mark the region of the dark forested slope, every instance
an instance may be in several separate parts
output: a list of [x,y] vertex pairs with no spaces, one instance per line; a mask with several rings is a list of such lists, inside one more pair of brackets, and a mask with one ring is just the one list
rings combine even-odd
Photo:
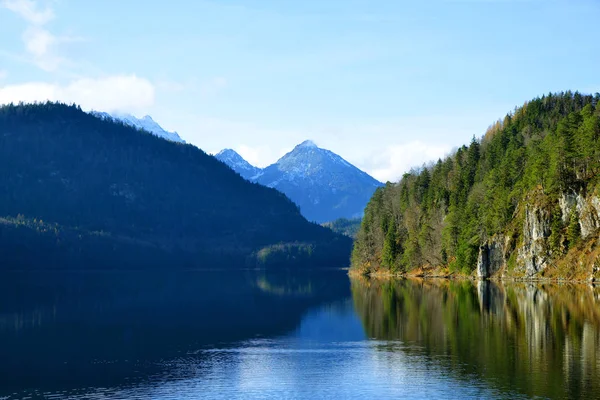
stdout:
[[4,261],[9,267],[34,266],[45,258],[60,265],[70,265],[78,262],[113,263],[132,265],[165,263],[199,267],[243,262],[252,265],[275,261],[296,261],[310,257],[328,265],[343,265],[349,254],[350,241],[304,219],[291,201],[275,190],[245,181],[223,164],[194,146],[169,142],[115,121],[103,120],[83,112],[78,107],[49,103],[0,107],[0,247]]
[[598,233],[600,226],[600,199],[598,193],[600,166],[600,95],[590,96],[567,92],[534,99],[491,126],[482,138],[460,148],[452,155],[434,164],[405,174],[400,183],[390,184],[375,193],[367,207],[353,252],[353,268],[366,273],[377,271],[406,272],[416,268],[448,266],[451,270],[472,273],[475,269],[481,278],[496,274],[515,276],[558,276],[581,279],[593,279],[600,268]]

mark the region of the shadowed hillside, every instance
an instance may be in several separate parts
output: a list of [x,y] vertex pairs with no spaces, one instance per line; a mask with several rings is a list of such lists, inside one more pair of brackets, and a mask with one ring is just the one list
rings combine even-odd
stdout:
[[309,259],[321,265],[341,267],[346,265],[351,244],[350,240],[305,220],[291,201],[278,191],[245,181],[223,164],[194,146],[166,141],[116,121],[104,120],[83,112],[76,106],[48,103],[33,105],[12,105],[0,107],[0,221],[0,248],[9,268],[38,267],[42,264],[57,267],[73,266],[83,263],[103,268],[123,265],[131,267],[180,265],[194,267],[236,265],[263,266],[278,262],[294,263]]

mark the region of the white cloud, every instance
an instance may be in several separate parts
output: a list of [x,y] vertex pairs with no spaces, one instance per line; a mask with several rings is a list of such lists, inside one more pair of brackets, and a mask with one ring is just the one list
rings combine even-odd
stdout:
[[0,6],[4,7],[20,16],[28,22],[35,25],[44,25],[55,17],[53,10],[51,8],[47,7],[43,9],[40,8],[38,2],[31,0],[0,0]]
[[118,75],[95,79],[79,79],[65,85],[54,84],[39,82],[32,82],[23,84],[9,85],[0,88],[0,104],[24,102],[29,103],[33,102],[54,101],[79,104],[83,108],[88,110],[142,112],[154,104],[155,96],[155,88],[148,80],[132,75]]
[[42,9],[37,1],[29,0],[0,0],[0,6],[1,6],[15,13],[29,23],[21,37],[30,61],[40,68],[46,71],[54,71],[64,64],[69,62],[66,58],[60,55],[61,45],[83,39],[71,36],[57,36],[44,26],[55,17],[53,10],[48,7]]
[[244,144],[237,146],[234,150],[240,154],[243,158],[251,164],[255,166],[260,165],[262,160],[264,160],[266,155],[265,153],[269,153],[269,149],[265,146],[257,147],[251,147]]
[[263,168],[271,164],[291,150],[288,148],[282,148],[276,149],[271,146],[266,145],[258,146],[250,146],[242,144],[235,147],[234,150],[239,154],[247,161],[254,166]]
[[64,61],[64,59],[57,55],[55,51],[60,40],[46,29],[36,26],[31,26],[25,30],[22,37],[26,50],[32,58],[32,61],[40,68],[46,71],[55,71]]
[[405,172],[407,172],[414,167],[419,167],[426,163],[442,158],[452,150],[449,146],[432,144],[419,141],[413,141],[403,144],[395,145],[387,147],[384,151],[372,155],[370,165],[367,172],[382,182],[390,181],[394,182],[399,180]]

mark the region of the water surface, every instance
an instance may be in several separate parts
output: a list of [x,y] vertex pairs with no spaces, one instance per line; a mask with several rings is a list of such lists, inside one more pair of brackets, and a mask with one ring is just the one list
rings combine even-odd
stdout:
[[255,271],[197,272],[163,273],[2,273],[0,287],[0,398],[64,398],[77,399],[132,398],[137,399],[214,398],[431,398],[600,398],[600,290],[591,286],[514,284],[400,280],[392,281],[349,280],[344,271],[264,272]]

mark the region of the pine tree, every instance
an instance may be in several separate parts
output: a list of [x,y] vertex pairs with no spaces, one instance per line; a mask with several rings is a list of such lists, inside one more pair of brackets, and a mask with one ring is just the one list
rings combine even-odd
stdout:
[[388,228],[383,247],[382,254],[382,265],[387,268],[391,270],[396,269],[394,268],[396,257],[396,247],[397,236],[395,224],[392,223]]

